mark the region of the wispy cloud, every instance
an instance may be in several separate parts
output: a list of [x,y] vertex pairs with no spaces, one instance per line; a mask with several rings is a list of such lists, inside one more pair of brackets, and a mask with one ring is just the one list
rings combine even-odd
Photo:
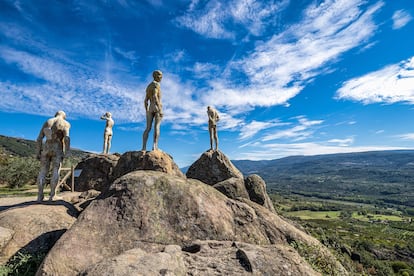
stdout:
[[310,137],[314,134],[315,130],[315,126],[322,124],[324,120],[309,120],[303,116],[297,118],[298,124],[292,127],[287,129],[279,130],[270,134],[264,135],[262,139],[264,142],[273,140],[282,139],[289,139],[293,141],[298,141],[303,140]]
[[401,10],[395,11],[392,17],[393,21],[393,29],[399,29],[403,27],[409,23],[412,19],[412,17],[407,11]]
[[331,144],[335,144],[339,146],[344,147],[349,146],[354,143],[354,138],[352,137],[348,138],[342,139],[333,139],[326,141]]
[[373,36],[377,27],[372,17],[383,5],[382,0],[364,10],[361,7],[364,1],[353,0],[355,1],[326,1],[321,4],[309,7],[305,12],[301,21],[274,35],[260,43],[246,56],[231,60],[226,69],[228,82],[215,80],[210,82],[211,90],[207,92],[207,97],[215,99],[218,105],[229,106],[269,106],[283,104],[301,92],[304,87],[318,75],[330,72],[329,66],[339,59],[340,55],[351,49],[361,46],[369,42],[369,38]]
[[232,158],[234,159],[265,160],[274,159],[280,158],[288,156],[301,155],[314,155],[325,154],[342,153],[361,152],[370,151],[393,150],[406,149],[401,147],[385,146],[342,146],[328,145],[325,143],[311,142],[313,143],[293,143],[289,144],[283,143],[277,143],[262,145],[255,145],[255,149],[250,151],[245,149],[246,150],[240,153]]
[[232,39],[239,35],[241,26],[246,31],[241,33],[247,34],[246,32],[256,35],[262,34],[263,30],[272,26],[268,18],[275,18],[278,12],[285,7],[289,2],[288,0],[280,1],[271,1],[263,2],[251,0],[216,1],[192,1],[185,15],[181,16],[176,19],[177,24],[182,27],[188,28],[201,35],[209,38]]
[[254,135],[263,130],[277,126],[281,126],[289,123],[284,123],[277,121],[272,121],[264,122],[252,120],[251,122],[241,126],[239,138],[240,136],[240,139],[245,139],[253,137]]
[[395,137],[402,140],[410,140],[414,141],[414,133],[404,133],[406,134],[396,135]]
[[379,103],[386,103],[407,102],[413,104],[414,102],[414,57],[411,57],[410,59],[403,61],[398,64],[389,65],[377,71],[369,73],[363,76],[349,80],[343,83],[342,87],[337,91],[336,96],[339,99],[343,99],[359,101],[363,102],[364,104]]

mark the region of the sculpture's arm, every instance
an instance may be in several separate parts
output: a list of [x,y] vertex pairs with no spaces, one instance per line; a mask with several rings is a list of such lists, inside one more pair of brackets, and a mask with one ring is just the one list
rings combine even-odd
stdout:
[[144,100],[144,107],[146,112],[150,111],[149,110],[149,106],[148,103],[150,99],[149,94],[150,93],[146,92],[146,96]]
[[66,156],[69,153],[70,149],[70,142],[69,131],[71,126],[67,121],[65,128],[63,132],[64,136],[63,141],[63,151]]
[[157,85],[156,87],[155,85],[154,92],[154,97],[155,105],[157,108],[157,109],[161,116],[162,116],[162,111],[161,94],[161,90],[159,85]]
[[40,131],[36,141],[36,157],[39,161],[40,159],[42,150],[43,142],[43,138],[45,137],[44,130],[47,126],[47,125],[48,124],[44,123]]

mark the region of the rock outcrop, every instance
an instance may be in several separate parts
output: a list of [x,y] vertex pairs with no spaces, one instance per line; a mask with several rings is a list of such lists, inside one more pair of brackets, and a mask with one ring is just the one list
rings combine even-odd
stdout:
[[29,253],[39,252],[46,253],[50,249],[61,236],[75,221],[78,214],[75,208],[62,200],[57,202],[45,203],[41,204],[34,202],[22,204],[0,212],[0,224],[4,230],[0,229],[3,234],[3,241],[0,240],[1,247],[0,250],[0,264],[4,263],[19,251],[23,251]]
[[75,191],[84,192],[92,189],[94,190],[101,191],[109,186],[110,182],[111,184],[113,170],[117,164],[119,159],[119,155],[113,154],[108,155],[98,154],[92,154],[83,160],[76,166],[75,170],[81,170],[80,174],[75,180]]
[[[197,246],[193,246],[196,240],[234,241],[249,244],[241,251],[231,248],[229,244],[221,246],[223,251],[216,253],[218,262],[220,254],[229,260],[234,257],[244,260],[239,268],[248,271],[255,268],[260,272],[260,264],[265,262],[267,270],[263,274],[285,269],[291,271],[308,271],[308,275],[317,274],[304,261],[293,248],[288,246],[291,241],[314,249],[313,254],[341,275],[346,275],[346,272],[325,247],[315,239],[294,227],[267,209],[247,199],[234,200],[227,197],[215,189],[196,180],[179,177],[153,171],[134,171],[119,178],[104,192],[85,209],[74,224],[56,243],[45,259],[39,270],[37,275],[75,275],[87,271],[95,275],[115,262],[128,262],[124,257],[134,255],[141,262],[147,258],[156,264],[158,260],[167,260],[166,268],[158,263],[157,267],[150,269],[163,269],[164,274],[183,270],[181,260],[174,264],[167,261],[184,259],[185,269],[193,269],[188,261],[193,255],[193,264],[201,261],[192,252],[198,251]],[[186,254],[174,249],[165,255],[165,245],[179,245]],[[267,256],[272,252],[279,252],[280,256]],[[200,248],[199,253],[202,258],[203,252]]]
[[113,179],[115,179],[130,172],[138,170],[147,170],[158,171],[166,173],[172,175],[185,178],[184,174],[183,174],[170,155],[164,152],[159,150],[155,151],[132,151],[124,153],[120,158],[117,165],[114,170],[113,175]]
[[228,179],[227,179],[213,185],[213,187],[220,191],[221,192],[228,197],[232,199],[244,198],[249,199],[249,195],[246,189],[243,179],[233,177]]
[[210,150],[203,153],[198,160],[191,165],[187,171],[186,175],[188,178],[197,179],[201,181],[206,184],[213,185],[217,183],[228,179],[233,177],[236,178],[243,179],[243,175],[231,162],[227,157],[227,156],[220,151],[214,151]]
[[244,183],[246,188],[249,195],[250,200],[259,204],[267,208],[273,212],[276,212],[274,208],[273,204],[270,198],[267,193],[265,181],[258,175],[256,174],[252,174],[252,175],[247,176]]
[[266,185],[263,179],[259,176],[255,174],[251,175],[244,179],[242,174],[232,163],[226,155],[219,151],[211,151],[211,150],[203,153],[199,159],[190,166],[186,174],[187,178],[197,179],[207,184],[211,185],[231,199],[244,198],[249,199],[269,209],[270,211],[275,212],[274,207],[266,191]]

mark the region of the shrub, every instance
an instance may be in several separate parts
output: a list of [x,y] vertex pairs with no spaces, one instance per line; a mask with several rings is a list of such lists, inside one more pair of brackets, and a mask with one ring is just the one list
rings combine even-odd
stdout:
[[409,267],[405,262],[399,261],[394,261],[391,266],[393,270],[395,273],[399,273],[401,269],[402,270],[409,269]]
[[7,184],[11,188],[17,188],[26,185],[36,184],[36,180],[40,167],[39,161],[31,157],[12,157],[7,160],[7,163],[0,168],[0,182]]
[[0,275],[19,276],[24,276],[35,275],[38,268],[46,255],[46,253],[36,253],[34,254],[18,252],[6,265],[0,267]]

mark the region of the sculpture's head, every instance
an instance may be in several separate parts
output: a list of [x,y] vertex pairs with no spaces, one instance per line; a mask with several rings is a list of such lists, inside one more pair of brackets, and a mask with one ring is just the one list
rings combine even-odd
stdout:
[[55,115],[55,117],[63,117],[61,118],[66,119],[66,113],[63,111],[57,111]]
[[155,81],[160,82],[162,78],[162,72],[160,70],[157,70],[153,71],[153,77]]
[[101,118],[102,120],[109,119],[113,116],[112,115],[110,112],[107,112],[101,116]]

